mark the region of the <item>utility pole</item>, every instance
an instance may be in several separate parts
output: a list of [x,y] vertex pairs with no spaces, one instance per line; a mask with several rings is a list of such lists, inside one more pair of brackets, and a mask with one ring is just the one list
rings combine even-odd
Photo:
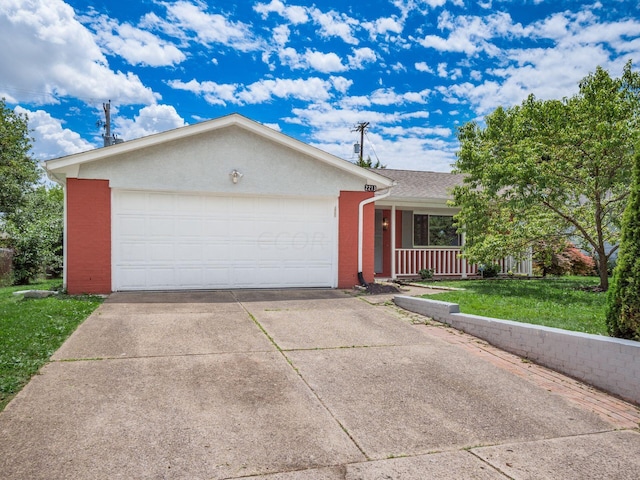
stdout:
[[111,126],[110,111],[111,103],[110,99],[108,103],[103,103],[103,108],[105,115],[105,125],[104,123],[105,132],[103,135],[103,145],[104,147],[112,145],[114,143],[113,139],[111,135]]
[[367,129],[369,125],[369,122],[359,122],[355,127],[354,131],[360,132],[360,137],[359,160],[359,164],[362,165],[363,163],[363,154],[364,136]]
[[104,122],[100,120],[96,123],[98,127],[103,126],[106,132],[102,135],[103,139],[103,146],[105,147],[117,144],[123,143],[125,141],[111,134],[111,117],[110,112],[111,102],[109,99],[108,103],[103,103],[103,108],[105,116],[105,120]]

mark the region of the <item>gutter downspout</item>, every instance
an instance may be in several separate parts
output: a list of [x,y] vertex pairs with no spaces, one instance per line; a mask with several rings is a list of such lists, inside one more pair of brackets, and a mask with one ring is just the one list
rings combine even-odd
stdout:
[[374,196],[364,200],[359,203],[358,224],[358,279],[361,285],[365,287],[369,285],[365,280],[363,274],[363,214],[364,206],[370,203],[380,200],[389,196],[391,192],[392,184],[383,195]]

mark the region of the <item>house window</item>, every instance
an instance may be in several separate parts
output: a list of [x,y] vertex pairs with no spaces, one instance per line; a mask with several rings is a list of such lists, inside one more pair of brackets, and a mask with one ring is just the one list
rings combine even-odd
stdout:
[[456,234],[456,229],[453,224],[453,216],[414,214],[414,246],[460,246],[460,235]]

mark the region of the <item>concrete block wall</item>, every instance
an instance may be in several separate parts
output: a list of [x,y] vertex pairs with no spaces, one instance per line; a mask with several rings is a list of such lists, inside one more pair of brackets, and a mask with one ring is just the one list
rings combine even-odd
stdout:
[[640,404],[640,342],[582,333],[535,325],[460,313],[458,304],[406,296],[397,296],[393,299],[399,307],[437,320],[484,340],[506,351],[515,354],[609,392],[629,401]]

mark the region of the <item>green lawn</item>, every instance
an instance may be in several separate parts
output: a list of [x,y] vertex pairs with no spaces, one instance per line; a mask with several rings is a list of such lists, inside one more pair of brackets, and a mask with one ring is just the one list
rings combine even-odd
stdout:
[[0,412],[11,399],[48,360],[64,341],[91,312],[102,302],[101,298],[93,296],[76,297],[64,295],[59,295],[43,299],[25,299],[21,296],[11,295],[15,291],[33,289],[49,290],[61,286],[59,280],[25,286],[0,288]]
[[543,279],[508,279],[426,282],[425,285],[434,285],[464,288],[464,291],[449,291],[424,297],[460,304],[460,312],[496,318],[542,325],[580,332],[607,335],[605,316],[606,293],[586,291],[580,288],[598,286],[599,279],[591,277],[555,277]]

